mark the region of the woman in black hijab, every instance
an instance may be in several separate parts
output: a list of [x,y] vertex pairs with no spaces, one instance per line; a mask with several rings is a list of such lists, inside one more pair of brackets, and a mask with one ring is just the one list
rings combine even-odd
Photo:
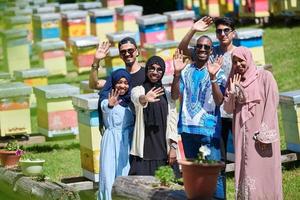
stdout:
[[147,61],[145,69],[146,74],[146,78],[143,84],[132,89],[131,99],[135,107],[136,118],[131,151],[132,158],[131,162],[130,175],[154,175],[157,168],[168,164],[172,166],[176,163],[177,133],[177,115],[175,103],[171,98],[170,93],[164,89],[161,81],[165,71],[165,62],[161,57],[153,56]]

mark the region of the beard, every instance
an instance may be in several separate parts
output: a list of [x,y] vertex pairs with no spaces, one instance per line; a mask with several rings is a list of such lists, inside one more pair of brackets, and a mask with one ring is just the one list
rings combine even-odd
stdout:
[[131,62],[125,62],[125,66],[128,67],[132,67],[135,62],[135,61]]

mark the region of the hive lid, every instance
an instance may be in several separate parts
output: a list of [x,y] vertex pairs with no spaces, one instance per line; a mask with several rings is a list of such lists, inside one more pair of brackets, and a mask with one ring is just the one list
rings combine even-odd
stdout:
[[66,46],[64,41],[60,40],[52,40],[54,41],[49,41],[37,42],[36,46],[35,46],[38,51],[47,51],[61,49],[65,49]]
[[296,91],[292,91],[284,92],[280,93],[280,102],[284,103],[288,103],[299,104],[300,102],[300,90],[294,90]]
[[38,77],[47,77],[49,73],[50,72],[46,69],[44,68],[37,68],[33,69],[29,69],[21,70],[14,71],[14,75],[16,78],[17,79],[31,78]]
[[70,43],[75,46],[80,47],[95,46],[99,44],[99,40],[98,37],[90,36],[86,36],[84,37],[76,37],[70,38]]
[[56,10],[60,12],[71,10],[77,10],[79,9],[79,5],[76,3],[68,3],[66,4],[58,4],[60,5],[56,6]]
[[178,20],[189,19],[193,19],[195,18],[195,14],[193,10],[181,10],[177,11],[173,11],[165,12],[163,14],[167,16],[168,20]]
[[99,95],[96,93],[88,93],[90,94],[85,94],[77,95],[72,97],[72,101],[73,105],[79,108],[86,110],[96,110],[98,109],[98,105]]
[[103,8],[99,8],[101,9],[93,9],[89,10],[89,14],[94,17],[98,17],[113,16],[115,13],[115,11],[111,9]]
[[100,8],[102,7],[102,3],[100,2],[85,2],[83,3],[79,3],[79,9],[83,10],[87,10]]
[[135,38],[136,36],[136,32],[125,31],[121,31],[119,32],[110,33],[106,34],[106,35],[109,41],[118,42],[122,40],[123,38],[128,37]]
[[125,5],[127,6],[119,7],[115,8],[116,12],[121,15],[123,15],[127,13],[134,12],[143,12],[143,8],[142,6],[132,5]]
[[11,97],[22,96],[26,96],[31,94],[32,92],[32,87],[28,86],[23,83],[19,82],[13,82],[11,83],[4,83],[0,84],[0,98]]
[[159,14],[149,14],[151,15],[147,15],[141,16],[137,18],[136,19],[137,24],[145,26],[148,25],[156,24],[161,23],[166,23],[167,21],[167,16]]
[[44,6],[46,7],[41,7],[35,8],[33,9],[33,13],[37,14],[36,13],[42,14],[40,13],[55,13],[55,6]]
[[246,39],[258,37],[262,37],[263,33],[263,30],[261,29],[239,29],[237,30],[236,31],[237,34],[236,38],[239,39]]
[[0,72],[0,79],[11,79],[11,77],[10,73],[6,72]]
[[47,0],[33,0],[31,3],[31,4],[36,5],[42,6],[46,4],[47,2]]
[[119,49],[116,47],[110,47],[108,55],[111,57],[119,56]]
[[29,24],[31,21],[31,17],[29,16],[10,16],[12,17],[5,18],[6,23],[13,24]]
[[33,18],[36,20],[44,21],[59,20],[61,17],[61,15],[57,13],[49,13],[45,14],[37,14],[33,15]]
[[50,85],[40,86],[34,87],[34,93],[38,96],[47,99],[60,98],[71,97],[80,93],[80,89],[77,87],[67,84],[52,84],[54,85]]
[[23,29],[8,29],[10,30],[6,30],[0,31],[0,35],[4,36],[6,39],[19,38],[26,38],[27,36],[27,32],[28,34],[27,30]]
[[66,11],[61,13],[62,17],[65,18],[70,19],[85,18],[87,15],[87,11],[79,10],[75,10],[71,11]]

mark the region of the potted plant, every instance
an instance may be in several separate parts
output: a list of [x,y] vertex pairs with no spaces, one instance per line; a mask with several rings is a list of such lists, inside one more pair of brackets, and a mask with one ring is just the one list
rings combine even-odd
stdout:
[[32,155],[25,153],[21,156],[21,159],[19,160],[19,164],[21,168],[23,174],[27,176],[39,176],[43,174],[43,166],[45,161],[44,159],[40,159],[32,157]]
[[12,168],[17,166],[19,160],[21,155],[22,155],[23,151],[19,145],[16,140],[10,140],[7,144],[5,148],[4,149],[0,149],[0,158],[2,166],[3,166],[6,168]]
[[215,190],[218,176],[221,169],[225,167],[224,163],[220,161],[208,160],[206,159],[209,154],[210,156],[210,149],[206,146],[201,146],[199,149],[198,158],[193,160],[178,160],[178,162],[182,167],[183,179],[185,191],[188,199],[203,199],[201,200],[211,199]]

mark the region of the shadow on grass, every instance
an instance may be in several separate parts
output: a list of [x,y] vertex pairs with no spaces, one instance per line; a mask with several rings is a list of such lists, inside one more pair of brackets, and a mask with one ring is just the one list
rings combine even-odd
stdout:
[[300,164],[300,160],[296,160],[298,161],[287,162],[289,163],[283,163],[282,165],[282,169],[286,171],[290,171],[294,170],[298,168],[299,170]]
[[43,144],[35,145],[27,147],[24,148],[25,151],[28,151],[34,153],[50,152],[54,150],[64,150],[79,149],[80,146],[78,142],[73,142],[69,144]]

